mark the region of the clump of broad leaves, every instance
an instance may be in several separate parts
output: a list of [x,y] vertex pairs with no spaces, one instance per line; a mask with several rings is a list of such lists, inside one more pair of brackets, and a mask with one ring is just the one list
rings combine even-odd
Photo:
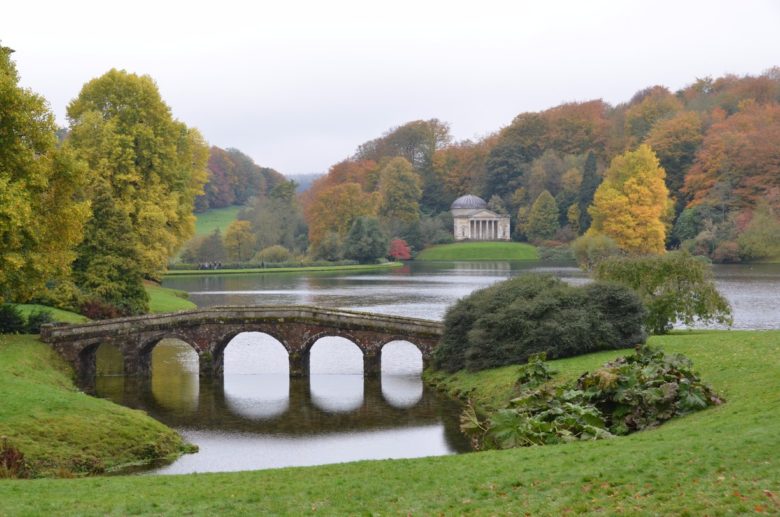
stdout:
[[648,346],[639,346],[633,355],[616,359],[591,373],[587,372],[575,381],[557,385],[549,382],[555,372],[551,371],[543,354],[534,355],[520,369],[517,383],[521,395],[512,400],[509,406],[483,418],[478,415],[473,405],[469,404],[461,418],[461,429],[470,436],[476,449],[502,449],[608,438],[657,426],[669,419],[724,402],[708,385],[703,383],[693,370],[691,360],[680,354],[666,354],[662,350]]

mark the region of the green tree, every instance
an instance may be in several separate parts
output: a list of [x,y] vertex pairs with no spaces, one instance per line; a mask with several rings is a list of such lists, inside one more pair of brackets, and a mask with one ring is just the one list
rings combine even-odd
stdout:
[[419,204],[422,193],[420,177],[409,162],[404,157],[396,157],[389,161],[380,171],[380,181],[379,190],[381,197],[379,212],[380,216],[390,219],[394,219],[406,223],[413,223],[419,220],[420,215]]
[[343,245],[342,240],[336,232],[328,232],[319,242],[317,246],[312,248],[312,254],[314,258],[329,261],[337,261],[343,259]]
[[602,180],[598,173],[596,156],[593,152],[589,152],[584,165],[581,186],[579,192],[578,201],[580,212],[580,221],[579,225],[581,232],[587,230],[591,224],[591,218],[587,208],[592,204],[594,195]]
[[376,218],[368,217],[358,217],[353,224],[345,240],[345,256],[350,259],[363,263],[375,261],[386,256],[388,249],[389,241],[382,231],[379,222]]
[[594,196],[594,202],[588,210],[593,220],[587,235],[603,234],[615,240],[620,248],[631,254],[665,253],[666,224],[670,218],[673,207],[668,190],[664,182],[665,174],[651,148],[643,144],[635,151],[630,151],[614,158]]
[[737,239],[741,255],[745,258],[751,260],[776,257],[780,255],[780,221],[769,204],[761,201],[754,212],[751,220],[744,231],[740,233]]
[[79,193],[88,174],[84,164],[75,159],[68,146],[57,147],[56,124],[44,98],[18,86],[19,78],[15,65],[11,59],[12,49],[0,46],[0,304],[4,301],[24,302],[43,291],[47,282],[67,277],[75,255],[74,248],[82,240],[84,224],[89,215],[89,204]]
[[537,198],[531,207],[529,214],[525,232],[529,240],[533,241],[548,240],[553,238],[555,234],[559,229],[559,211],[555,200],[548,190],[544,190]]
[[713,281],[711,270],[708,264],[684,251],[674,251],[662,256],[624,257],[610,257],[596,264],[595,275],[596,280],[619,282],[632,288],[638,292],[648,310],[646,325],[649,331],[655,334],[665,334],[678,321],[690,326],[696,321],[708,323],[732,324],[730,305],[718,291]]
[[195,254],[197,261],[202,263],[211,262],[221,262],[225,260],[227,256],[224,246],[222,237],[219,229],[216,229],[201,242]]
[[120,206],[115,204],[112,196],[110,187],[105,181],[99,181],[94,187],[93,205],[93,215],[86,225],[84,241],[77,248],[78,258],[73,265],[73,276],[76,283],[88,299],[97,300],[115,307],[121,315],[141,314],[147,312],[149,299],[143,284],[143,276],[138,255],[139,251],[131,240],[124,238],[133,230],[129,214]]
[[250,222],[243,220],[235,220],[228,227],[223,242],[229,260],[233,261],[242,262],[248,261],[255,253],[256,238],[252,231]]
[[85,160],[95,175],[108,182],[113,203],[130,217],[130,232],[121,237],[136,246],[139,264],[144,275],[152,278],[165,268],[168,260],[194,232],[194,197],[201,192],[207,177],[206,166],[209,151],[198,132],[173,119],[170,109],[161,98],[157,86],[149,76],[140,76],[122,71],[113,70],[85,84],[77,98],[68,105],[67,113],[71,128],[69,140],[79,157]]

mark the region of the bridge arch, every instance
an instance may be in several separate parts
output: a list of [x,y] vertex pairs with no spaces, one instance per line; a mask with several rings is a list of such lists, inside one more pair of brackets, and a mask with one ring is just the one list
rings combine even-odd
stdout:
[[352,336],[346,335],[335,335],[331,333],[324,333],[315,339],[305,348],[309,363],[308,372],[334,374],[362,374],[364,367],[364,358],[366,353],[360,342]]
[[[214,362],[220,364],[223,372],[232,365],[232,373],[251,374],[263,373],[267,374],[274,373],[282,373],[289,374],[289,363],[290,351],[288,346],[280,339],[281,335],[275,332],[270,332],[264,330],[243,330],[226,334],[225,338],[216,344],[213,350]],[[247,357],[239,367],[235,361],[230,361],[231,355],[236,349],[243,350]],[[239,371],[235,371],[237,367]]]
[[398,337],[397,339],[389,339],[381,345],[380,351],[381,357],[382,373],[398,374],[405,375],[421,373],[425,366],[425,360],[423,351],[420,346],[407,339]]
[[[184,333],[167,331],[143,340],[138,349],[134,364],[140,374],[146,376],[150,376],[152,372],[152,355],[157,346],[164,340],[174,340],[182,342],[191,348],[198,357],[199,367],[202,367],[202,352],[197,345],[193,343],[192,337]],[[125,371],[132,371],[126,366]]]

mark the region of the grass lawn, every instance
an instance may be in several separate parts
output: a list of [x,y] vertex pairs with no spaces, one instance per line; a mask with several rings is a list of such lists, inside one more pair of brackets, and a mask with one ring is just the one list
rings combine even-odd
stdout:
[[[650,340],[670,352],[681,352],[693,359],[696,368],[728,401],[723,405],[672,421],[655,429],[609,440],[411,460],[357,462],[337,465],[252,472],[174,476],[131,476],[69,480],[0,481],[0,513],[111,515],[144,514],[367,514],[400,514],[561,515],[572,513],[643,515],[725,515],[780,512],[780,332],[723,332],[675,334]],[[461,387],[493,390],[484,400],[498,402],[514,380],[507,371],[488,371],[459,380]],[[597,366],[621,352],[609,352],[553,362],[562,375],[572,375]],[[34,400],[27,403],[32,409],[42,405]]]
[[[185,444],[175,432],[140,411],[132,410],[79,392],[72,383],[72,371],[50,347],[38,341],[37,336],[21,335],[0,335],[0,435],[8,438],[10,444],[23,452],[36,475],[68,475],[115,469],[125,466],[145,463],[152,459],[179,454]],[[6,515],[9,510],[0,496],[0,515]],[[0,487],[6,482],[0,478]]]
[[58,322],[73,323],[83,323],[89,321],[86,317],[77,313],[38,304],[15,304],[17,306],[25,317],[35,311],[47,311],[51,313],[54,320]]
[[205,236],[211,234],[215,229],[219,229],[224,237],[226,229],[233,221],[237,219],[238,213],[244,207],[240,206],[230,206],[225,208],[211,209],[201,213],[196,213],[196,221],[195,236]]
[[529,244],[513,242],[464,242],[433,246],[423,250],[416,256],[415,260],[427,261],[506,260],[538,260],[538,253],[536,248]]
[[193,309],[198,308],[196,304],[187,299],[188,296],[186,292],[168,288],[164,288],[156,284],[149,282],[145,282],[145,288],[150,298],[149,307],[151,313],[162,313]]
[[269,268],[243,269],[196,270],[168,270],[164,276],[206,276],[221,275],[244,274],[264,274],[287,273],[314,272],[364,271],[369,270],[400,267],[404,265],[399,262],[390,262],[381,264],[364,264],[332,266],[313,266]]

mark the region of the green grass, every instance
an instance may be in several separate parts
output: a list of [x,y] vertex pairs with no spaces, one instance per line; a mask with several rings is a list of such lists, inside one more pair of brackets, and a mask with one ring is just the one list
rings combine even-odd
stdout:
[[84,316],[77,313],[38,304],[15,304],[25,316],[29,316],[30,313],[37,311],[47,311],[51,313],[54,320],[58,322],[73,323],[83,323],[90,320]]
[[[83,473],[98,469],[112,470],[126,466],[144,463],[152,459],[180,454],[184,444],[175,432],[141,412],[116,405],[108,401],[88,396],[76,389],[71,381],[72,371],[50,347],[38,341],[36,336],[14,335],[0,335],[0,436],[8,437],[9,443],[23,452],[36,475],[65,475]],[[0,516],[7,512],[4,501],[0,506]]]
[[186,292],[169,288],[165,288],[150,282],[145,282],[145,287],[150,299],[149,307],[151,313],[162,313],[193,309],[198,308],[196,304],[187,299],[188,296]]
[[[780,332],[740,332],[685,333],[651,339],[652,344],[690,356],[698,370],[728,401],[723,405],[672,421],[652,430],[610,440],[409,460],[360,462],[338,465],[250,472],[161,477],[149,476],[0,482],[1,514],[73,514],[96,515],[158,514],[238,515],[243,514],[399,514],[562,515],[572,513],[643,515],[727,515],[780,512]],[[569,376],[592,368],[620,353],[609,352],[556,362],[554,366]],[[475,385],[495,385],[493,398],[513,380],[506,372],[487,371],[468,380]]]
[[538,253],[536,248],[530,244],[511,242],[463,242],[450,244],[432,246],[423,250],[416,256],[414,260],[429,261],[457,261],[490,260],[538,260]]
[[365,264],[333,266],[312,266],[269,268],[243,269],[196,270],[170,270],[166,272],[165,276],[204,276],[223,275],[246,274],[265,274],[288,273],[315,272],[361,271],[400,267],[404,265],[399,262],[389,262],[381,264]]
[[219,229],[223,236],[228,226],[237,219],[238,213],[244,207],[240,206],[230,206],[225,208],[211,209],[204,212],[195,214],[196,218],[195,236],[205,236],[211,234],[214,230]]

